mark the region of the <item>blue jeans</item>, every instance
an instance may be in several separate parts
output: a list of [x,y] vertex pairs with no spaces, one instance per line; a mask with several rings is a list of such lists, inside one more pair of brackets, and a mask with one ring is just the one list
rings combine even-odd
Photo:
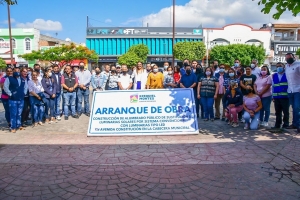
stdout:
[[[85,90],[79,88],[77,92],[77,96],[78,102],[77,107],[77,111],[79,114],[82,113],[87,113],[91,112],[89,110],[89,94],[90,92],[88,88]],[[82,111],[82,99],[84,99],[84,111]]]
[[9,100],[7,99],[1,99],[1,101],[2,101],[5,112],[5,118],[8,124],[10,124],[10,117],[9,104]]
[[9,100],[9,105],[10,117],[11,117],[10,121],[11,125],[11,129],[17,129],[21,127],[21,115],[23,110],[24,102],[23,100],[16,101],[14,100]]
[[44,105],[37,105],[33,103],[34,101],[33,99],[37,97],[30,96],[29,99],[30,97],[30,101],[32,116],[34,123],[42,122],[42,121],[44,114]]
[[295,92],[297,93],[289,93],[288,95],[290,104],[292,107],[292,112],[293,116],[292,125],[298,128],[300,128],[300,92]]
[[[45,103],[44,101],[45,105],[45,118],[48,119],[52,117],[55,117],[55,113],[54,110],[55,112],[54,108],[55,100],[54,98],[46,98],[44,99]],[[49,111],[50,109],[50,113],[49,115]]]
[[262,109],[260,111],[260,120],[261,122],[265,121],[263,122],[268,122],[270,114],[270,108],[272,100],[272,96],[268,96],[270,97],[265,97],[261,98],[262,105]]
[[[244,117],[243,115],[246,124],[250,124],[250,127],[251,130],[257,130],[258,128],[259,122],[260,112],[256,112],[254,115],[254,117],[251,117],[249,113],[246,111],[244,111]],[[250,123],[250,119],[251,119],[251,123]]]
[[54,108],[55,114],[54,112],[55,117],[61,116],[60,115],[60,107],[61,97],[61,93],[57,93],[54,101]]
[[204,113],[204,118],[207,119],[214,119],[214,113],[213,109],[214,99],[213,97],[201,97],[200,100],[203,107]]
[[64,103],[63,108],[64,106],[64,115],[67,116],[68,116],[69,108],[70,105],[71,107],[71,114],[74,115],[76,114],[75,109],[75,105],[76,93],[74,92],[70,93],[72,92],[65,92],[67,93],[63,93]]

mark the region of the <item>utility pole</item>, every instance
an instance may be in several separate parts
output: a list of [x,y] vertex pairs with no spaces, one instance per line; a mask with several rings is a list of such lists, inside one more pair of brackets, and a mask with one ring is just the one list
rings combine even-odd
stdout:
[[10,55],[11,65],[15,64],[14,63],[13,53],[12,42],[12,38],[11,27],[10,12],[10,6],[8,2],[7,5],[8,17],[9,33],[10,49]]
[[173,0],[173,20],[172,35],[172,66],[175,67],[175,61],[174,52],[175,36],[175,0]]

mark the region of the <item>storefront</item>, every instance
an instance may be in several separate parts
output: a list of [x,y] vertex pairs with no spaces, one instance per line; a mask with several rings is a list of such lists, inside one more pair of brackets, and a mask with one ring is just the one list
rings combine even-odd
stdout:
[[[98,66],[102,66],[106,64],[114,64],[117,62],[117,58],[127,52],[127,51],[131,46],[139,44],[144,44],[148,46],[150,53],[148,56],[147,62],[153,62],[162,67],[165,61],[172,62],[172,27],[114,27],[116,28],[108,27],[88,27],[87,30],[86,42],[86,46],[90,49],[95,51],[99,56]],[[175,31],[175,42],[186,41],[203,41],[203,30],[200,28],[195,28],[177,27]],[[92,67],[98,65],[95,63],[91,63]]]

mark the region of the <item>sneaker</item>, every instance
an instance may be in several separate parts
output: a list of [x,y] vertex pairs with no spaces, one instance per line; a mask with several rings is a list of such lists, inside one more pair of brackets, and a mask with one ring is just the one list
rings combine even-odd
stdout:
[[268,127],[268,122],[264,122],[264,127]]
[[74,118],[77,118],[78,120],[79,116],[79,115],[76,114],[71,116]]
[[212,123],[214,120],[215,119],[211,119]]
[[240,125],[238,123],[234,123],[233,122],[232,127],[238,127]]
[[57,115],[56,120],[61,121],[61,117],[59,115],[58,117]]
[[12,129],[11,131],[12,133],[16,133],[16,129]]
[[245,124],[244,129],[247,130],[249,129],[249,124]]
[[88,117],[90,117],[90,113],[86,113],[84,114]]
[[70,117],[66,116],[65,115],[64,120],[68,120],[68,118]]
[[260,121],[259,125],[262,126],[264,126],[264,122],[262,121]]

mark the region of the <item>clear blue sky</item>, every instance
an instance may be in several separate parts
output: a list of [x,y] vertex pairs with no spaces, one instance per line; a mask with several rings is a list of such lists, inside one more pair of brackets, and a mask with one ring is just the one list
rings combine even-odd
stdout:
[[[164,7],[168,7],[172,4],[172,0],[91,0],[44,0],[40,1],[34,0],[18,0],[18,5],[11,6],[11,18],[13,18],[12,27],[30,27],[36,19],[50,20],[55,22],[60,22],[62,26],[62,30],[42,30],[41,33],[55,37],[55,33],[58,33],[57,37],[61,39],[66,39],[67,37],[76,42],[85,42],[86,24],[86,16],[91,17],[90,24],[95,27],[98,26],[142,26],[141,20],[137,20],[146,15],[158,12]],[[0,28],[8,28],[7,19],[7,7],[4,5],[0,5]],[[190,0],[177,0],[176,5],[183,5]],[[57,26],[57,23],[54,25],[48,25],[52,28]],[[39,24],[43,27],[43,23]]]

